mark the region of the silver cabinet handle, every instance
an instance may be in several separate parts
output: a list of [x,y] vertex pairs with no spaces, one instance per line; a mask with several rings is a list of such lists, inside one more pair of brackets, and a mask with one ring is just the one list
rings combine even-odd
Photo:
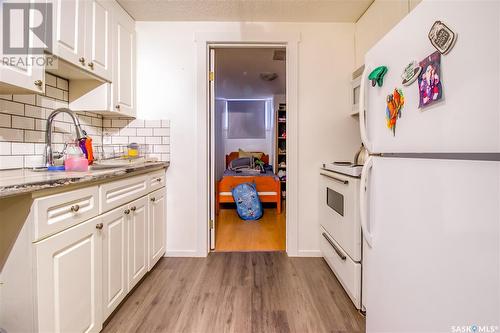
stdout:
[[100,230],[103,229],[103,223],[100,223],[96,224],[96,229]]
[[134,212],[135,210],[136,212],[136,206],[133,206],[129,209]]
[[342,253],[324,231],[322,234],[323,236],[328,242],[332,247],[337,254],[341,259],[341,260],[345,261],[347,256]]
[[116,105],[115,106],[116,109],[120,109],[120,105],[118,104]]
[[91,63],[88,63],[88,67],[92,69],[93,70],[94,70],[94,66],[93,62],[89,62]]
[[157,200],[155,199],[157,198],[154,197],[150,198],[151,203],[152,202],[155,202]]
[[156,182],[161,182],[162,179],[160,178],[155,179],[158,181]]
[[324,176],[334,180],[336,181],[344,184],[346,185],[350,182],[347,180],[341,179],[330,175],[322,172],[319,173]]
[[70,208],[72,212],[76,212],[79,211],[80,207],[78,204],[74,204],[76,205],[71,206],[71,208]]
[[128,215],[129,213],[130,215],[130,210],[128,209],[127,208],[124,212],[124,214]]
[[84,57],[80,57],[78,61],[83,65],[85,64],[85,58]]
[[43,81],[41,80],[35,80],[34,83],[36,86],[41,87],[42,87]]

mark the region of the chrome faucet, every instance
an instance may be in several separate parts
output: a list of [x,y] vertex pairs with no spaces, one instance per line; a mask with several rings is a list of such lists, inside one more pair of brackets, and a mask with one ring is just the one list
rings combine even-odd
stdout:
[[79,121],[75,114],[71,110],[67,108],[58,108],[51,113],[48,117],[47,121],[46,134],[45,161],[45,167],[54,166],[54,158],[52,148],[52,124],[56,116],[61,113],[65,113],[69,115],[72,119],[76,129],[76,139],[78,140],[86,137],[86,132],[82,129]]

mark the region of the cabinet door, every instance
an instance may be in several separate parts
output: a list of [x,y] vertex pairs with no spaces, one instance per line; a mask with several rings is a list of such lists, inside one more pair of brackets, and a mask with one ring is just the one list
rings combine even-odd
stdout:
[[99,332],[102,326],[101,307],[101,281],[102,277],[101,259],[102,253],[100,232],[96,227],[101,222],[100,218],[95,218],[66,230],[35,244],[36,258],[38,321],[38,331],[43,332]]
[[129,218],[129,240],[128,244],[129,262],[128,268],[129,278],[129,290],[133,288],[148,271],[148,204],[147,197],[143,197],[130,203],[129,206],[130,213],[128,214]]
[[86,11],[86,27],[85,50],[85,57],[87,60],[87,68],[93,73],[109,81],[112,81],[112,32],[112,2],[108,0],[90,0],[86,2],[87,6]]
[[85,59],[84,47],[85,39],[85,0],[53,0],[53,49],[53,53],[63,59],[80,67],[86,67],[87,59]]
[[154,192],[149,195],[149,261],[148,265],[150,270],[165,253],[166,225],[166,193],[164,188],[155,192]]
[[127,252],[128,220],[126,212],[128,206],[122,206],[102,216],[102,222],[103,226],[102,233],[103,255],[103,321],[109,316],[125,297],[128,291],[127,274],[128,256]]
[[[32,55],[28,49],[28,54],[2,54],[2,57],[15,57],[12,62],[0,62],[0,93],[25,92],[25,89],[39,93],[43,93],[45,89],[44,80],[45,74],[45,70],[44,66],[38,66],[31,63],[26,63],[22,61],[16,61],[16,59],[21,60],[32,56],[36,57],[42,55]],[[17,28],[16,22],[23,21],[23,11],[10,11],[11,27],[9,32],[12,46],[20,47],[19,42],[24,48],[23,35],[23,29]],[[7,41],[3,40],[5,25],[1,23],[0,28],[0,45]],[[34,20],[34,15],[35,11],[30,11],[29,21]],[[4,6],[0,4],[0,18],[4,15],[3,10]],[[31,0],[30,3],[34,3],[34,0]]]
[[117,3],[114,14],[113,31],[113,46],[114,52],[113,57],[114,61],[113,80],[113,97],[115,110],[130,116],[135,116],[135,61],[135,22]]

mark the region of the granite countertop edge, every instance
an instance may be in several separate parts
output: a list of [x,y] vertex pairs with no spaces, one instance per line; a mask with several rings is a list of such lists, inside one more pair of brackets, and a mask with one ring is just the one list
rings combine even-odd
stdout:
[[[147,162],[147,163],[134,166],[120,167],[107,169],[95,170],[92,172],[84,172],[80,175],[74,171],[69,174],[64,172],[59,173],[51,172],[50,173],[56,177],[49,179],[30,181],[27,176],[24,182],[19,182],[16,184],[4,186],[0,185],[0,199],[47,189],[57,188],[74,184],[81,184],[94,182],[119,177],[130,173],[134,173],[147,170],[163,169],[167,169],[171,163],[168,162]],[[1,184],[2,171],[0,171],[0,182]],[[46,174],[50,171],[42,171]],[[25,170],[25,172],[29,172],[29,170]],[[40,172],[35,173],[40,175]]]

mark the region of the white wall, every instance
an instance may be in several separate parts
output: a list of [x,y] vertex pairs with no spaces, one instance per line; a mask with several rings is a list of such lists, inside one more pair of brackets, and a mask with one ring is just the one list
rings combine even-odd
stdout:
[[142,118],[171,118],[171,165],[167,172],[168,199],[167,204],[167,254],[172,255],[195,255],[201,253],[196,235],[197,225],[207,221],[195,221],[196,210],[193,204],[198,193],[195,176],[197,168],[205,168],[205,165],[194,165],[196,148],[196,46],[194,38],[196,32],[210,31],[215,32],[239,32],[243,35],[249,31],[276,31],[300,33],[298,102],[299,118],[299,157],[299,207],[298,244],[299,255],[319,255],[318,206],[318,169],[322,161],[351,160],[360,143],[357,121],[349,116],[349,92],[351,72],[354,66],[354,24],[344,23],[259,23],[204,22],[137,22],[137,80],[138,116]]
[[388,32],[418,4],[422,0],[375,0],[362,16],[356,21],[355,43],[356,61],[355,68],[359,68],[364,62],[364,55],[370,48]]

